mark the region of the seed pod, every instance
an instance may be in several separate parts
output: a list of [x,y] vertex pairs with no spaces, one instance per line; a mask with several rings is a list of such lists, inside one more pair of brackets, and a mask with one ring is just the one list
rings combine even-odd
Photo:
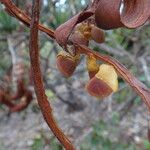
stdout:
[[105,64],[102,64],[99,68],[99,70],[97,74],[90,80],[86,87],[86,88],[90,95],[102,98],[109,96],[112,92],[116,92],[118,89],[118,79],[117,79],[118,77],[116,72],[113,66]]
[[76,67],[78,64],[80,56],[78,55],[74,56],[74,57],[72,56],[68,53],[64,51],[61,51],[57,56],[57,62],[56,60],[57,66],[57,67],[62,74],[66,77],[70,77],[73,73],[75,71]]
[[71,36],[70,41],[73,41],[71,42],[79,44],[83,45],[88,46],[89,41],[79,32],[78,31],[74,32]]
[[120,27],[124,26],[123,25],[120,20],[121,20],[120,18],[120,14],[119,10],[121,5],[122,0],[114,0],[116,1],[108,0],[100,0],[97,9],[95,12],[95,19],[96,23],[99,28],[107,30],[116,28]]
[[99,66],[96,62],[96,58],[95,57],[91,55],[92,56],[88,56],[87,59],[87,68],[89,75],[90,79],[93,78],[98,71],[99,70]]
[[113,92],[111,88],[102,80],[97,78],[98,77],[93,77],[89,82],[86,87],[87,90],[89,94],[96,97],[103,98],[108,96]]
[[124,6],[121,14],[121,21],[126,27],[131,28],[136,28],[142,25],[147,21],[150,16],[150,0],[124,0],[123,2]]
[[98,43],[102,43],[105,42],[105,35],[104,31],[95,26],[93,26],[91,32],[91,37],[94,41]]

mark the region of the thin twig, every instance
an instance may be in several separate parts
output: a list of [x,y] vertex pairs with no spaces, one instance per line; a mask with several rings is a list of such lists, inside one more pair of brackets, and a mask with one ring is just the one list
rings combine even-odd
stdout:
[[88,48],[88,47],[81,45],[77,45],[76,49],[77,48],[81,50],[80,51],[84,54],[89,55],[93,54],[92,55],[99,60],[104,61],[104,62],[109,64],[113,66],[124,80],[136,91],[139,96],[141,96],[141,97],[149,110],[150,110],[150,91],[143,83],[138,80],[129,72],[127,68],[118,61],[108,56],[101,55],[101,54]]

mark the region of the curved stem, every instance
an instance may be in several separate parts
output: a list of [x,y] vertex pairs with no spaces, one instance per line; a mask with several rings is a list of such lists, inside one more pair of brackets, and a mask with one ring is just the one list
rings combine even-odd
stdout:
[[45,96],[45,91],[43,83],[42,74],[40,68],[39,56],[38,37],[38,31],[39,13],[39,0],[33,0],[32,17],[31,23],[30,40],[30,53],[31,65],[33,76],[34,86],[38,102],[44,118],[50,128],[54,134],[62,144],[65,148],[67,150],[74,150],[74,149],[71,143],[68,138],[64,135],[63,131],[58,127],[56,122],[54,118],[52,113],[52,109],[49,103],[46,94]]
[[148,108],[150,111],[150,90],[141,82],[130,73],[127,68],[118,61],[113,58],[112,58],[108,56],[101,55],[101,54],[88,48],[88,47],[80,45],[76,45],[80,52],[87,55],[91,55],[90,54],[94,55],[94,57],[101,61],[105,62],[113,66],[114,66],[114,67],[123,79],[136,91],[139,96],[141,96],[141,97]]
[[[30,27],[31,18],[25,13],[21,10],[10,0],[0,0],[0,2],[4,4],[6,8],[6,11],[11,15],[19,20],[27,26]],[[40,30],[47,34],[52,38],[56,38],[55,37],[53,30],[50,29],[40,24],[38,24],[38,26],[39,30]]]

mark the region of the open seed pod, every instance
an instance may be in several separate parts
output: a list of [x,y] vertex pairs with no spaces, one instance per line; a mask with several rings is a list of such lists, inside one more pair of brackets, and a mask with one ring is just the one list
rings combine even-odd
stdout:
[[56,60],[57,66],[57,67],[62,74],[66,77],[70,77],[73,73],[75,71],[76,67],[77,66],[79,61],[80,55],[71,56],[70,54],[64,51],[61,51],[57,56],[57,62]]
[[96,58],[95,57],[91,55],[92,56],[88,56],[87,59],[87,68],[89,75],[90,79],[93,78],[98,71],[99,70],[99,66],[96,61]]
[[94,41],[98,43],[102,43],[105,42],[105,35],[104,31],[99,28],[95,26],[93,26],[91,32],[91,37]]
[[118,77],[116,72],[113,66],[105,64],[102,64],[99,68],[99,70],[97,74],[90,80],[86,87],[86,88],[90,95],[97,97],[103,98],[108,96],[112,93],[117,91],[118,89],[118,79],[117,79]]
[[98,6],[95,12],[95,19],[96,23],[99,28],[107,30],[116,28],[124,26],[121,22],[120,15],[120,8],[122,0],[100,0],[98,4]]

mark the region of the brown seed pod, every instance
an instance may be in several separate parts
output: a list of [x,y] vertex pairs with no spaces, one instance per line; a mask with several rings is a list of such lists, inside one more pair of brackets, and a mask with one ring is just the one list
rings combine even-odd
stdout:
[[136,28],[142,25],[147,21],[150,16],[150,0],[124,0],[124,6],[123,11],[121,15],[121,20],[124,25],[129,28]]
[[95,12],[95,19],[96,23],[99,28],[107,30],[116,28],[120,27],[124,26],[123,25],[120,20],[120,9],[119,11],[121,4],[122,0],[100,0],[98,6],[98,7]]
[[105,35],[104,31],[95,26],[93,26],[91,32],[91,37],[94,41],[98,43],[102,43],[105,42]]
[[99,70],[97,74],[90,80],[86,87],[86,88],[90,95],[102,98],[105,97],[109,96],[112,93],[117,91],[118,89],[118,81],[117,77],[118,77],[116,72],[114,68],[113,67],[113,66],[105,64],[102,64],[99,68]]
[[56,64],[57,62],[57,67],[62,74],[66,77],[70,77],[73,73],[74,72],[79,61],[79,57],[81,56],[77,55],[73,57],[74,56],[72,56],[68,53],[64,51],[61,51],[57,56],[57,60]]
[[71,42],[79,44],[83,45],[88,46],[89,42],[80,32],[77,31],[75,32],[71,35],[70,41],[73,41]]
[[86,87],[87,90],[90,95],[97,97],[103,98],[109,96],[113,91],[105,82],[100,79],[96,78],[98,77],[93,77],[89,82]]

